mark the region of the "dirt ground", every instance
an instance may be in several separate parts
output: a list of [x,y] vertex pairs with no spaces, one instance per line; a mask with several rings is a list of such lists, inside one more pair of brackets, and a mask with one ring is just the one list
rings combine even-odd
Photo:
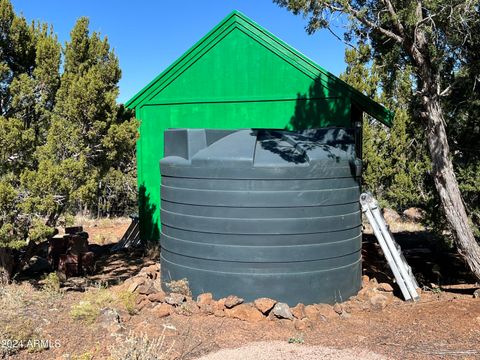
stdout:
[[[71,291],[59,290],[54,283],[32,279],[0,288],[0,358],[25,359],[94,359],[127,358],[125,349],[129,349],[132,360],[134,349],[144,355],[141,359],[292,359],[480,359],[480,299],[474,298],[473,293],[478,288],[455,251],[442,246],[428,231],[400,231],[395,234],[423,290],[419,303],[406,303],[397,297],[384,309],[353,307],[347,315],[314,321],[310,326],[299,331],[291,320],[261,321],[253,323],[231,318],[200,314],[174,314],[164,317],[156,316],[152,308],[133,312],[129,298],[115,285],[135,275],[143,268],[157,262],[158,254],[125,252],[112,255],[106,252],[99,260],[98,273],[86,280],[78,279],[82,284],[77,288],[86,291]],[[395,295],[400,296],[373,236],[365,234],[363,248],[363,272],[370,277],[394,285]],[[100,239],[114,234],[119,239],[128,225],[127,221],[115,223],[104,221],[86,228]],[[115,309],[115,314],[105,312],[104,308]],[[110,320],[118,314],[118,322]]]

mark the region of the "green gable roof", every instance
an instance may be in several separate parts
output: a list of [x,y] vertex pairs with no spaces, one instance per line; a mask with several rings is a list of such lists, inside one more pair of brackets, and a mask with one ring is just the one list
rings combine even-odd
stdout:
[[160,91],[166,87],[187,70],[190,66],[207,53],[230,32],[235,29],[241,30],[245,34],[261,44],[294,67],[314,80],[320,82],[322,86],[351,99],[352,103],[356,104],[362,110],[386,125],[391,126],[393,118],[393,113],[381,105],[372,100],[324,69],[296,50],[238,11],[233,11],[191,48],[126,103],[127,108],[136,108],[149,103]]

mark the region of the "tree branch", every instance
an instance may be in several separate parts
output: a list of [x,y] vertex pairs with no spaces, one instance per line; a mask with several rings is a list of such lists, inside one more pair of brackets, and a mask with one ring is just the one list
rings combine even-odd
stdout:
[[381,0],[382,2],[386,7],[398,32],[399,32],[400,36],[405,37],[405,30],[402,24],[399,19],[397,14],[390,0]]
[[[359,11],[352,8],[350,4],[346,3],[347,8],[343,8],[343,12],[352,15],[358,21],[367,26],[377,31],[395,41],[400,44],[404,42],[405,38],[395,33],[376,24],[367,19],[361,15]],[[335,9],[328,5],[331,9]]]

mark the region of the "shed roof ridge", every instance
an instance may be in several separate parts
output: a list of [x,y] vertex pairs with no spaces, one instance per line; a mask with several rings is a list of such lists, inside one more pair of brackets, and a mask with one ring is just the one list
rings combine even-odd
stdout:
[[[333,82],[341,93],[346,93],[354,98],[352,99],[366,112],[386,125],[390,126],[393,118],[393,113],[351,86],[316,63],[301,52],[290,45],[238,10],[233,10],[206,34],[163,71],[132,97],[125,105],[130,108],[135,108],[143,102],[151,97],[152,93],[157,94],[162,90],[157,91],[165,81],[169,81],[174,74],[168,75],[177,68],[186,62],[192,61],[202,56],[214,47],[204,50],[220,36],[221,36],[231,28],[237,28],[248,31],[251,35],[255,36],[254,40],[263,42],[266,47],[271,49],[275,48],[291,59],[290,64],[302,71],[308,70],[308,68],[324,75]],[[269,39],[273,44],[266,40]]]

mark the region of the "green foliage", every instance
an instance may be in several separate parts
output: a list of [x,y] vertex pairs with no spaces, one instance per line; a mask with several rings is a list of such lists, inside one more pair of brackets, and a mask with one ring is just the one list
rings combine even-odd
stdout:
[[402,210],[412,206],[425,208],[425,204],[430,198],[430,192],[426,183],[426,177],[430,169],[430,165],[424,139],[418,135],[418,131],[408,106],[410,99],[411,73],[406,72],[394,82],[390,83],[390,98],[384,92],[377,90],[383,88],[382,79],[389,75],[383,72],[383,68],[370,61],[370,47],[366,45],[359,45],[359,51],[347,49],[345,55],[347,70],[340,78],[364,93],[380,102],[387,104],[389,108],[395,112],[395,120],[391,129],[369,117],[365,119],[363,131],[363,160],[364,164],[363,181],[364,188],[372,193],[380,200],[383,205]]
[[0,246],[21,247],[27,240],[42,241],[51,235],[60,217],[68,218],[80,211],[87,215],[121,215],[133,209],[135,203],[136,185],[135,145],[138,125],[130,112],[116,102],[120,72],[118,60],[107,40],[95,32],[90,34],[88,18],[79,18],[71,33],[71,38],[63,48],[50,25],[42,23],[28,24],[24,17],[15,13],[9,0],[0,0]]
[[[466,239],[466,234],[455,225],[465,220],[459,215],[456,220],[451,212],[446,223],[439,197],[445,201],[448,196],[455,198],[456,181],[448,175],[451,159],[461,193],[475,231],[479,234],[480,218],[479,184],[480,172],[480,150],[478,143],[480,132],[480,89],[478,85],[480,68],[480,9],[478,1],[416,1],[387,0],[378,1],[320,0],[313,1],[273,0],[279,5],[308,19],[306,30],[310,33],[323,28],[336,31],[335,25],[340,17],[344,30],[344,41],[356,47],[359,51],[347,50],[346,57],[348,68],[343,78],[356,88],[383,103],[396,112],[393,128],[388,130],[369,118],[364,129],[365,185],[389,205],[400,209],[410,206],[424,207],[440,231],[448,226],[456,232],[456,237]],[[440,135],[445,127],[448,139]]]
[[43,281],[43,290],[47,293],[53,295],[61,295],[62,293],[61,288],[61,284],[60,280],[58,276],[55,272],[53,272],[47,275],[46,275]]

